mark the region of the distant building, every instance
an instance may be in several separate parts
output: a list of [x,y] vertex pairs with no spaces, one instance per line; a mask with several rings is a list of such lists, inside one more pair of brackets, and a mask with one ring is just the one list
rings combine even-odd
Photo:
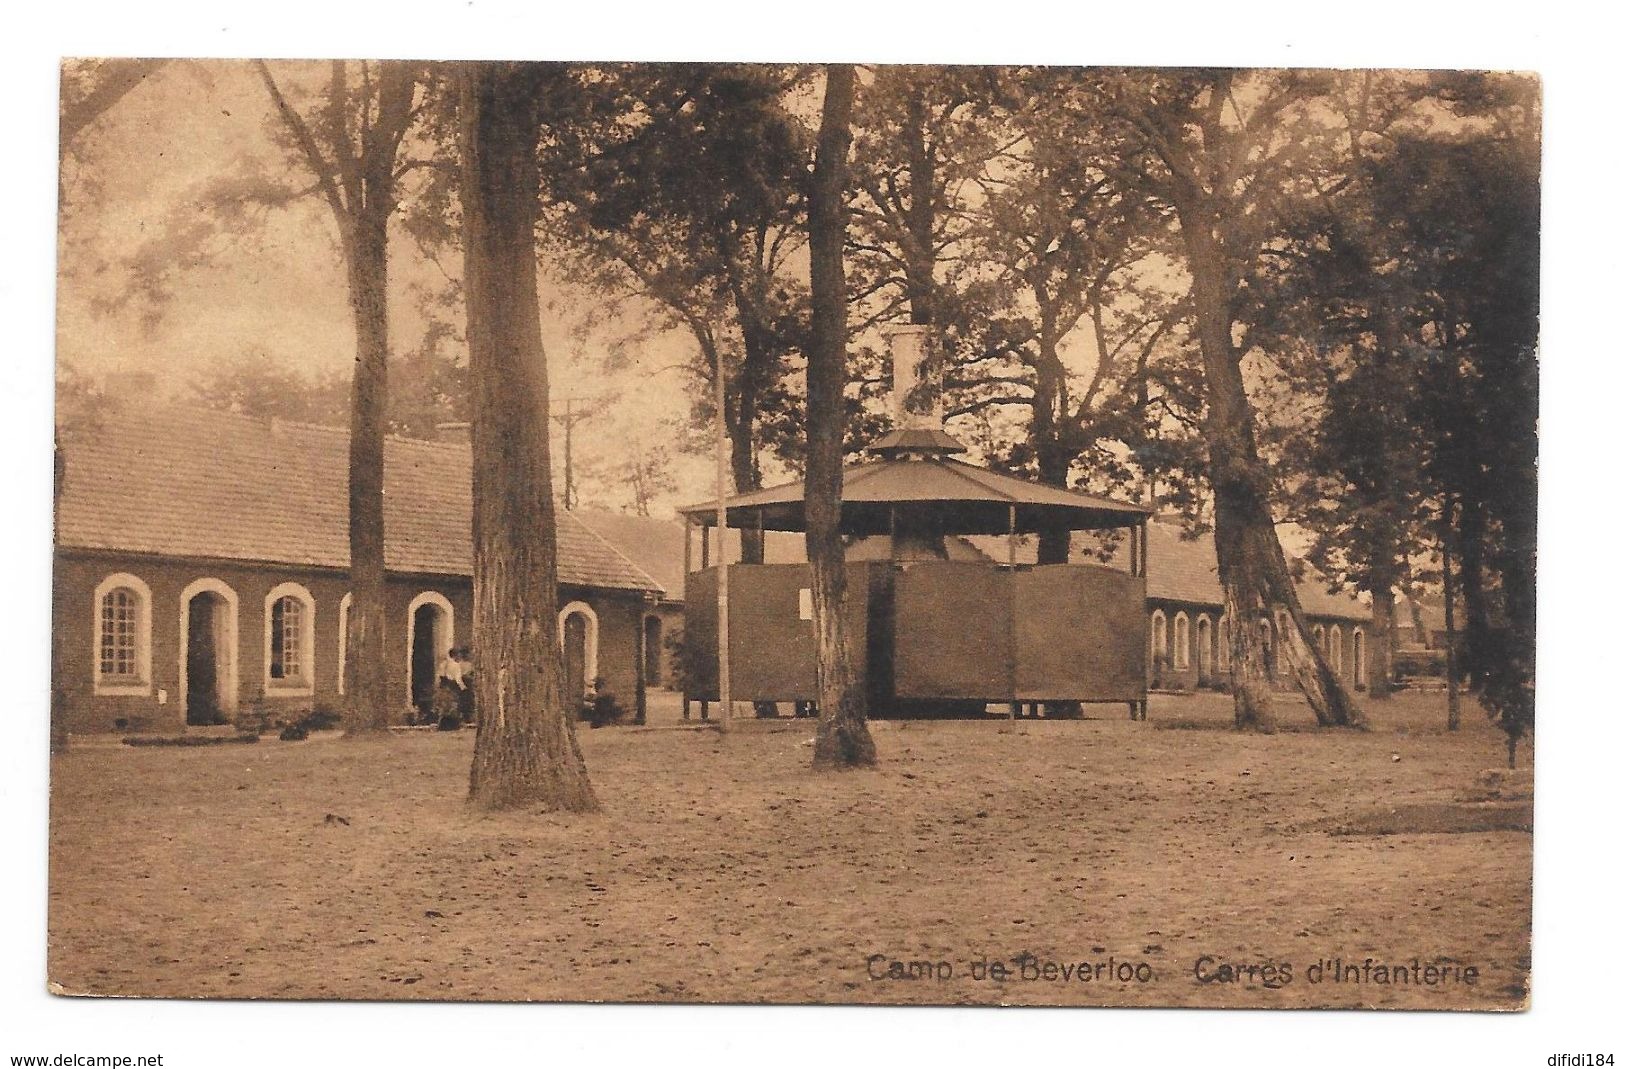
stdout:
[[[180,408],[126,410],[63,433],[53,584],[54,689],[72,731],[169,730],[232,719],[261,701],[279,715],[342,705],[347,616],[352,598],[348,576],[348,433],[339,429]],[[383,639],[392,662],[398,720],[404,722],[432,696],[438,661],[450,647],[471,644],[471,458],[466,436],[450,443],[389,439],[385,449],[387,612]],[[568,690],[579,694],[599,675],[629,710],[641,701],[644,683],[643,638],[665,592],[660,583],[590,528],[561,509],[557,525],[560,617]]]
[[[1443,651],[1448,644],[1443,601],[1439,598],[1426,596],[1416,599],[1401,595],[1395,599],[1395,649]],[[1460,626],[1459,611],[1456,624]]]
[[[1223,612],[1223,592],[1218,578],[1217,551],[1211,534],[1188,540],[1177,526],[1154,522],[1148,526],[1148,669],[1153,689],[1187,689],[1211,686],[1229,671],[1229,621]],[[1288,561],[1296,576],[1297,594],[1313,638],[1335,672],[1357,689],[1367,686],[1369,663],[1368,637],[1371,629],[1371,609],[1349,595],[1330,592],[1326,578],[1300,561]],[[1285,669],[1277,657],[1279,636],[1287,621],[1281,611],[1274,620],[1257,620],[1268,669],[1280,682],[1286,682]]]

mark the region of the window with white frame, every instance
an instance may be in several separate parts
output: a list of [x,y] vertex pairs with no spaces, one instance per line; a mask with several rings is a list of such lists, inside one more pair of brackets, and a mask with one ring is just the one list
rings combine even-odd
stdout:
[[265,681],[267,689],[312,693],[314,677],[314,602],[307,590],[295,582],[278,586],[267,596],[266,605]]
[[1344,667],[1342,632],[1341,626],[1334,624],[1330,631],[1330,662],[1333,672],[1340,677],[1343,675]]
[[94,689],[97,694],[143,694],[149,691],[151,683],[151,594],[145,583],[133,575],[121,573],[106,577],[97,587],[94,597]]
[[1313,634],[1314,640],[1320,652],[1324,655],[1327,653],[1326,636],[1326,631],[1324,625],[1316,624],[1313,629]]
[[1183,670],[1188,668],[1190,663],[1189,620],[1185,613],[1181,612],[1176,615],[1174,623],[1174,653],[1173,658],[1175,668]]
[[1353,672],[1356,685],[1366,685],[1365,645],[1363,630],[1357,626],[1353,631],[1352,644],[1352,653],[1354,661]]
[[346,593],[341,599],[339,607],[338,628],[338,678],[337,689],[342,696],[346,691],[346,677],[348,662],[348,620],[353,597],[353,593]]
[[1153,660],[1165,659],[1167,655],[1167,635],[1166,618],[1160,609],[1153,612],[1151,622],[1151,639]]

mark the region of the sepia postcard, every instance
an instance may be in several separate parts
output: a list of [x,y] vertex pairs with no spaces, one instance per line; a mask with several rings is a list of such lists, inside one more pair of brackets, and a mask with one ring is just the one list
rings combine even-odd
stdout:
[[1542,92],[1535,74],[1478,71],[717,63],[71,58],[61,64],[50,740],[48,982],[55,995],[147,998],[1520,1011],[1530,1007]]

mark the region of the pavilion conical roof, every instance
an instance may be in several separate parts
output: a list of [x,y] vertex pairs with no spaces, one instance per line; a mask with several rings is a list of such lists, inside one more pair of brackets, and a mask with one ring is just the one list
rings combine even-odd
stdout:
[[[843,470],[842,533],[868,536],[890,530],[895,512],[906,509],[935,516],[945,534],[1005,534],[1010,528],[1013,508],[1017,533],[1057,527],[1074,531],[1138,525],[1151,510],[1137,504],[1027,481],[942,456],[915,459],[885,458],[849,466]],[[728,526],[774,530],[805,530],[804,483],[798,481],[737,495],[727,500]],[[697,503],[678,510],[693,521],[707,526],[716,524],[715,503]]]

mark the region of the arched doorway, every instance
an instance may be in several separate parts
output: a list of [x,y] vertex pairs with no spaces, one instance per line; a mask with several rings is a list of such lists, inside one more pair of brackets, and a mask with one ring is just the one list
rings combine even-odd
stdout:
[[587,632],[586,619],[582,614],[574,613],[566,617],[563,627],[563,641],[565,684],[564,698],[567,704],[579,702],[585,693],[588,680],[586,674],[586,648]]
[[647,686],[663,686],[662,663],[663,624],[658,616],[650,615],[644,619],[644,646],[645,680]]
[[434,592],[425,592],[415,597],[409,607],[408,648],[410,700],[420,723],[433,721],[433,706],[440,662],[455,643],[453,610],[450,603],[444,596]]
[[586,602],[576,601],[568,604],[561,610],[559,618],[564,674],[564,699],[570,708],[578,704],[598,672],[598,619],[595,611]]
[[181,659],[180,688],[188,726],[222,725],[236,709],[237,689],[237,597],[229,586],[217,580],[200,580],[186,587],[181,596]]

